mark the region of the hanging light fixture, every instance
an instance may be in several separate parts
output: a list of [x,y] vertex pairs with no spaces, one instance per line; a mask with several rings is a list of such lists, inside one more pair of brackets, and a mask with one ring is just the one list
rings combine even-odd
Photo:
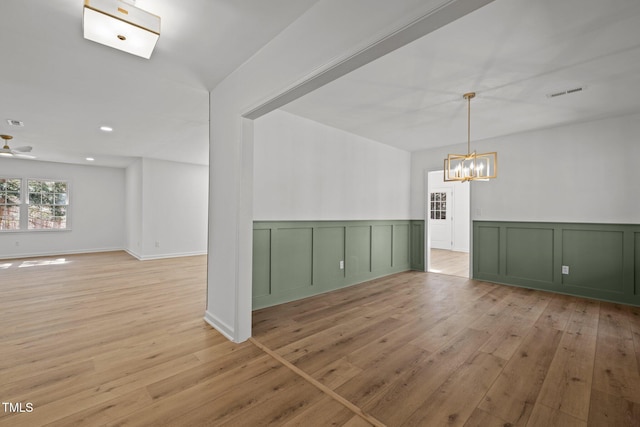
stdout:
[[135,0],[124,1],[120,0],[85,0],[83,15],[83,32],[86,39],[112,47],[144,58],[149,59],[159,38],[160,32],[160,17],[152,14],[134,6]]
[[477,180],[487,180],[497,177],[497,152],[492,152],[479,154],[470,151],[470,106],[471,100],[476,96],[475,92],[472,92],[463,94],[463,98],[467,100],[468,106],[468,147],[467,154],[449,154],[444,161],[444,181],[458,181],[463,182]]
[[0,149],[0,156],[5,157],[17,157],[24,158],[33,159],[36,157],[26,154],[32,150],[32,146],[28,146],[18,147],[12,150],[9,146],[9,142],[13,139],[12,135],[4,135],[0,135],[0,139],[4,140],[2,149]]

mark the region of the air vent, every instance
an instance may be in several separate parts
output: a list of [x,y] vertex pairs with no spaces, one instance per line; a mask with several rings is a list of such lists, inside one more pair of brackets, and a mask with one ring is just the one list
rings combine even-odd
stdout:
[[552,93],[545,95],[549,98],[553,98],[561,96],[575,93],[580,92],[586,89],[586,87],[579,87],[571,89],[570,89],[558,92]]
[[24,123],[18,120],[8,119],[7,118],[7,123],[11,126],[16,126],[23,127],[24,125]]

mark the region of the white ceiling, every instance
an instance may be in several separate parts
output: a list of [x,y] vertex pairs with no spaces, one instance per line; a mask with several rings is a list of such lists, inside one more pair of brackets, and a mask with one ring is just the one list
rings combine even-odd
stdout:
[[[12,148],[30,144],[38,160],[84,163],[87,156],[96,158],[95,164],[124,167],[135,157],[149,157],[208,165],[208,96],[213,87],[313,5],[318,0],[137,0],[136,6],[162,17],[160,39],[150,61],[83,39],[82,33],[83,0],[29,1],[19,0],[1,0],[0,5],[0,133],[13,134]],[[7,119],[24,121],[24,128],[9,127]],[[103,125],[114,127],[113,133],[104,133],[98,129]]]
[[[640,2],[636,0],[497,0],[478,11],[349,74],[282,108],[290,112],[409,151],[466,142],[466,104],[461,94],[475,90],[479,96],[472,101],[472,140],[603,117],[640,112]],[[136,6],[162,16],[162,34],[150,61],[82,39],[82,0],[29,1],[1,0],[0,5],[0,132],[14,135],[13,147],[31,145],[38,160],[84,163],[87,156],[95,157],[98,165],[125,167],[136,156],[208,164],[208,91],[318,0],[137,0]],[[551,99],[546,94],[585,85],[586,91]],[[10,127],[5,119],[24,121],[24,128]],[[101,124],[114,127],[112,134],[99,131]]]
[[[406,150],[411,151],[467,142],[467,104],[461,95],[474,90],[478,96],[471,102],[471,139],[477,140],[541,128],[611,116],[640,112],[640,0],[497,0],[487,6],[369,64],[282,108],[286,111]],[[548,99],[547,94],[586,85],[586,91]]]

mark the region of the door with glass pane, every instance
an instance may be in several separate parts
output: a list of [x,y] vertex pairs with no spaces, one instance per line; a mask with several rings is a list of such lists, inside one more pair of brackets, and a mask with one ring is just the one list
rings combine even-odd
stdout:
[[453,205],[451,189],[435,189],[429,193],[428,211],[431,248],[452,250],[452,225],[451,208]]

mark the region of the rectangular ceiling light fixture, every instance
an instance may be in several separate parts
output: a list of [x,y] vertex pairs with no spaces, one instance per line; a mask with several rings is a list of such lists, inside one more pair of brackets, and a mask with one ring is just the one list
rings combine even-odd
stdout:
[[159,38],[160,32],[160,17],[147,12],[121,0],[85,0],[83,15],[83,25],[84,37],[89,40],[109,46],[144,58],[149,59]]

